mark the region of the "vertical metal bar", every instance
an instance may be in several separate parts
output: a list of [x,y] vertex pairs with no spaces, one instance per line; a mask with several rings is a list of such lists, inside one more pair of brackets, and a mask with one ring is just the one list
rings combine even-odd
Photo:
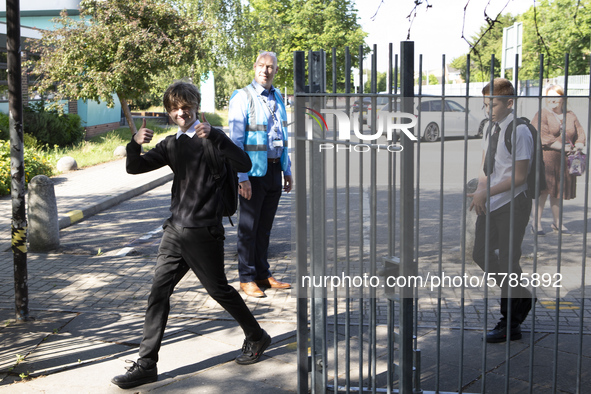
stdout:
[[[387,336],[388,340],[387,375],[387,394],[392,394],[393,386],[394,345],[395,343],[393,318],[394,302],[389,296],[387,299]],[[389,235],[388,239],[392,241],[393,235],[393,230],[396,226],[392,220],[394,211],[393,198],[394,191],[395,186],[392,181],[392,175],[394,159],[393,155],[388,155],[388,229]],[[387,75],[388,85],[387,90],[390,95],[392,94],[392,89],[393,77],[392,73],[393,63],[393,44],[389,42],[388,61],[388,77]],[[393,250],[394,242],[390,241],[388,244],[388,255],[393,256],[394,252]],[[388,111],[392,113],[392,98],[389,97]],[[392,139],[387,143],[392,144],[396,137],[393,133]]]
[[[310,380],[312,393],[323,393],[321,365],[318,364],[323,362],[318,354],[318,348],[323,346],[318,331],[319,320],[322,320],[322,314],[318,310],[317,296],[318,290],[315,286],[312,286],[310,298],[310,337],[311,359],[311,371]],[[317,249],[314,242],[318,235],[313,222],[316,216],[315,207],[315,198],[317,189],[316,185],[310,184],[310,195],[308,208],[310,212],[310,241],[310,269],[311,275],[317,275],[317,262],[315,254]],[[309,152],[308,163],[311,175],[316,171],[314,164],[314,137],[317,132],[312,124],[313,132],[308,142],[308,148]],[[312,51],[308,50],[308,82],[309,92],[313,92],[314,70],[312,64]],[[310,97],[308,102],[312,108],[314,104],[314,98]]]
[[[325,264],[326,260],[326,236],[325,225],[326,221],[325,196],[326,192],[325,165],[324,156],[318,151],[316,140],[324,139],[324,134],[322,129],[313,124],[313,141],[311,141],[310,164],[310,172],[316,175],[311,179],[310,195],[311,199],[310,209],[312,224],[310,228],[311,232],[311,268],[313,277],[324,277],[326,272]],[[327,309],[326,288],[312,287],[312,314],[313,318],[312,335],[313,376],[314,380],[313,387],[316,393],[323,393],[327,386],[327,330],[326,321]],[[321,90],[325,85],[325,80],[322,76],[325,72],[323,58],[325,52],[315,52],[309,51],[309,83],[311,87],[317,82]],[[310,99],[312,108],[320,108],[322,99],[316,95]]]
[[27,225],[25,199],[25,177],[24,154],[22,74],[21,65],[21,41],[20,18],[20,0],[6,0],[7,36],[7,64],[9,99],[9,115],[11,170],[12,221],[11,226],[12,249],[13,253],[15,304],[15,317],[17,321],[25,321],[29,320],[27,253]]
[[[439,209],[439,233],[438,270],[438,274],[441,279],[443,268],[443,238],[444,184],[445,152],[444,148],[445,140],[445,106],[446,102],[445,97],[445,72],[446,66],[445,59],[445,55],[442,55],[442,97],[440,141],[440,186]],[[437,392],[440,388],[440,375],[441,353],[441,319],[442,297],[442,289],[438,286],[437,311],[436,360],[436,374],[435,379]]]
[[[467,191],[468,143],[469,115],[470,79],[470,54],[468,54],[466,60],[467,64],[466,73],[466,90],[465,94],[466,100],[465,128],[464,133],[463,183],[462,204],[461,235],[461,274],[463,278],[466,271],[466,241],[467,213],[466,209],[467,201]],[[458,388],[458,392],[462,394],[463,388],[464,355],[465,339],[465,287],[461,286],[460,309],[460,348],[459,363]]]
[[[534,376],[535,331],[536,325],[536,314],[535,301],[537,294],[537,286],[532,286],[532,308],[531,312],[532,320],[532,325],[530,339],[529,370],[529,393],[533,394]],[[537,170],[536,177],[536,181],[534,217],[533,223],[535,232],[534,237],[533,266],[533,273],[537,273],[538,255],[538,229],[539,223],[537,222],[539,207],[540,179],[540,172]],[[538,112],[538,125],[542,125],[542,99],[543,71],[544,67],[543,54],[540,54],[539,73]],[[535,167],[539,169],[543,160],[543,154],[539,135],[536,144],[536,159],[538,163]]]
[[[560,183],[559,214],[558,235],[557,258],[557,268],[556,273],[561,274],[562,244],[563,207],[565,180],[566,155],[565,152],[566,138],[566,112],[568,97],[569,60],[569,56],[568,52],[565,56],[565,74],[564,93],[565,91],[563,110],[563,118],[565,120],[562,124],[562,128],[561,132],[562,136],[561,162],[560,169]],[[560,324],[559,320],[560,312],[560,288],[556,287],[556,294],[555,322],[554,349],[553,378],[553,391],[557,392],[558,358],[558,352],[559,330]]]
[[[420,131],[421,129],[420,112],[422,89],[422,77],[423,59],[422,54],[419,57],[419,85],[418,92],[419,96],[418,101],[418,114],[417,125],[414,133],[418,138],[416,148],[416,183],[415,206],[415,229],[414,233],[415,245],[414,259],[418,269],[419,253],[420,213],[420,198],[421,154],[421,144]],[[418,351],[418,301],[414,305],[413,334],[414,339],[413,346],[414,352]],[[420,392],[420,365],[415,369],[414,384],[414,390]],[[418,299],[419,295],[418,292],[419,288],[417,285],[414,289],[415,299]]]
[[[483,334],[483,338],[482,365],[481,369],[483,372],[482,379],[481,392],[485,394],[486,390],[487,371],[486,366],[487,344],[486,338],[488,319],[488,286],[484,286],[484,299]],[[487,203],[485,225],[485,259],[484,263],[485,267],[484,271],[489,273],[489,265],[490,241],[489,237],[491,224],[490,221],[490,177],[487,176],[487,194],[486,201]],[[494,70],[495,56],[491,54],[490,73],[490,84],[489,99],[494,95]],[[489,119],[492,119],[492,104],[489,107]],[[489,168],[491,164],[490,156],[486,164]],[[488,149],[490,149],[490,138],[488,138]]]
[[298,95],[304,92],[305,78],[305,53],[301,51],[294,51],[294,91],[295,131],[296,137],[295,142],[294,165],[295,172],[296,198],[295,208],[296,212],[296,256],[297,308],[297,380],[299,393],[308,393],[308,325],[307,290],[301,286],[300,280],[307,272],[307,206],[306,165],[305,158],[306,154],[305,131],[305,98]]
[[[413,239],[414,235],[414,190],[413,186],[414,166],[414,149],[413,142],[405,134],[401,133],[403,150],[401,160],[401,184],[400,219],[401,231],[400,237],[401,245],[401,275],[407,277],[417,274],[417,268],[413,261],[414,245]],[[413,290],[404,286],[401,290],[400,313],[400,393],[409,394],[413,391],[413,304]],[[405,41],[401,43],[401,78],[402,112],[412,112],[414,103],[414,42]]]
[[[350,274],[350,153],[347,149],[345,152],[345,206],[346,214],[345,218],[346,250],[346,274],[348,278]],[[351,365],[350,344],[351,346],[350,336],[351,322],[350,317],[351,309],[350,290],[347,285],[345,297],[346,295],[345,336],[345,344],[346,350],[345,357],[346,373],[345,377],[346,383],[346,393],[349,394],[351,384],[350,373]],[[345,49],[345,93],[351,94],[351,55],[348,45]],[[346,107],[346,113],[350,115],[350,98],[347,96]]]
[[[370,229],[370,272],[372,276],[376,276],[377,220],[377,152],[372,148],[370,160]],[[372,393],[376,394],[377,384],[376,377],[377,371],[376,367],[377,361],[377,345],[376,336],[377,318],[376,289],[372,285],[370,288],[370,301],[371,305],[370,316],[370,351],[369,364],[372,366],[370,372]],[[377,46],[374,43],[372,57],[372,93],[377,93]],[[375,122],[372,121],[372,135],[377,128],[377,97],[372,97],[372,120],[375,119]]]
[[[396,230],[397,232],[396,223],[397,213],[396,209],[397,205],[397,192],[396,188],[397,182],[397,168],[398,160],[400,160],[399,155],[396,155],[396,157],[393,161],[392,166],[392,184],[394,185],[392,195],[392,217],[390,222],[390,226],[392,229],[392,237],[390,242],[392,246],[392,256],[396,255]],[[394,81],[393,85],[394,94],[398,96],[399,92],[398,88],[399,82],[399,56],[397,53],[394,59],[394,73],[393,77]],[[390,323],[393,327],[395,323],[395,305],[392,299],[392,311]],[[396,97],[395,111],[401,110],[400,109],[401,102],[399,97]],[[396,138],[400,144],[400,138],[393,134],[393,138]],[[400,308],[399,313],[400,315]]]
[[[359,219],[360,223],[359,228],[359,250],[360,274],[363,274],[364,249],[363,222],[363,161],[361,157],[359,159]],[[363,317],[364,303],[363,291],[361,291],[359,302],[359,383],[358,388],[363,387],[363,345]],[[364,88],[363,83],[363,45],[359,45],[359,93],[363,93]],[[360,131],[363,127],[363,112],[364,107],[363,96],[358,97],[360,117],[359,118]]]
[[[586,270],[586,257],[587,245],[588,223],[587,224],[588,216],[589,182],[589,163],[587,162],[585,174],[585,188],[584,211],[584,217],[583,244],[582,248],[583,252],[582,256],[581,279],[581,312],[579,320],[579,337],[578,352],[577,371],[576,392],[581,394],[582,390],[583,356],[583,339],[585,302]],[[588,158],[590,154],[590,143],[589,143],[591,136],[591,117],[588,117],[586,152]],[[588,114],[591,114],[591,99],[587,96],[588,104]],[[590,82],[589,90],[591,93],[591,77]]]
[[[514,88],[515,94],[513,99],[514,103],[513,107],[514,119],[512,126],[512,147],[511,158],[512,162],[511,173],[511,196],[515,195],[516,154],[517,148],[517,110],[518,98],[517,93],[518,67],[514,67]],[[515,208],[514,199],[512,199],[510,205],[510,218],[509,241],[508,272],[508,279],[513,273],[513,264],[520,262],[513,261],[513,251],[517,248],[521,248],[521,245],[514,245],[515,221]],[[511,347],[511,340],[506,340],[505,383],[505,389],[508,393],[510,385]],[[510,332],[512,324],[513,311],[512,308],[513,286],[508,286],[507,297],[507,331]],[[515,65],[519,64],[519,55],[515,54]]]
[[[398,154],[393,162],[392,173],[392,182],[394,186],[392,198],[392,206],[393,206],[391,222],[392,226],[391,244],[393,248],[392,253],[393,257],[396,253],[396,228],[395,224],[396,220],[396,210],[395,208],[397,204],[396,196],[397,170],[397,164]],[[399,80],[398,76],[399,72],[399,55],[396,53],[394,63],[394,85],[393,87],[395,96],[399,94],[398,90]],[[397,112],[401,106],[398,103],[398,97],[397,99],[395,109]]]
[[[338,229],[337,212],[338,197],[337,188],[337,156],[335,152],[333,156],[333,248],[334,261],[333,264],[333,275],[337,277],[338,255],[338,240],[337,233]],[[339,374],[338,369],[339,364],[338,339],[338,295],[337,288],[334,289],[333,308],[334,334],[333,338],[334,348],[334,387],[338,388],[338,378]],[[333,46],[331,59],[332,63],[332,90],[333,94],[337,93],[337,69],[336,48]],[[333,134],[333,140],[336,148],[337,133],[336,132],[336,116],[333,116],[334,131]],[[335,109],[337,108],[337,99],[335,95],[333,104]]]

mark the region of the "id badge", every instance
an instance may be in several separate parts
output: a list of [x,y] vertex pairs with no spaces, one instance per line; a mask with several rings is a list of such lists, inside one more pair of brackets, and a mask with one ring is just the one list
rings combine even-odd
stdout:
[[279,148],[283,147],[283,140],[279,139],[274,139],[272,143],[274,148]]

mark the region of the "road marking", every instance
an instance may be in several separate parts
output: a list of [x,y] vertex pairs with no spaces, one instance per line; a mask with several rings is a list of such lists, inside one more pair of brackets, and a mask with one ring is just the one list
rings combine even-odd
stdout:
[[[159,226],[159,227],[147,233],[135,240],[131,241],[128,245],[132,245],[138,241],[145,241],[163,232],[163,230],[162,226]],[[135,251],[134,247],[130,246],[126,246],[120,250],[116,253],[116,256],[120,257],[125,256],[133,251]]]
[[120,257],[126,256],[126,255],[134,250],[134,248],[130,247],[125,247],[121,249],[115,256]]
[[[580,307],[573,304],[573,302],[560,301],[558,305],[558,309],[561,310],[576,310],[580,309]],[[542,301],[540,302],[544,307],[544,308],[552,310],[556,310],[556,302],[554,301]]]
[[163,231],[163,230],[162,226],[159,226],[159,227],[154,230],[153,230],[138,238],[140,240],[145,240],[149,239],[155,235],[156,235]]
[[84,215],[82,211],[80,210],[73,210],[65,214],[70,217],[70,223],[72,224],[81,220],[84,218]]

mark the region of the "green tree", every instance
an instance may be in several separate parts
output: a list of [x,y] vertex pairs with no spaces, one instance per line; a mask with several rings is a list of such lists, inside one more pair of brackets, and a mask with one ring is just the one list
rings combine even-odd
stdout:
[[[471,82],[478,81],[485,81],[490,80],[490,68],[492,55],[494,55],[494,74],[496,77],[500,76],[502,55],[502,43],[503,29],[514,24],[517,18],[509,13],[498,17],[496,22],[488,22],[481,26],[478,33],[468,40],[472,48],[470,52],[470,78]],[[460,70],[462,76],[466,81],[467,73],[467,56],[463,55],[452,60],[450,65],[455,68]]]
[[53,31],[44,31],[41,40],[32,43],[32,50],[40,55],[40,60],[33,63],[34,71],[39,77],[37,88],[42,92],[55,91],[56,98],[71,98],[104,101],[110,106],[114,105],[113,92],[119,99],[130,127],[136,132],[127,102],[147,94],[154,85],[154,77],[176,65],[183,64],[193,68],[198,76],[206,69],[207,60],[211,58],[208,41],[204,39],[205,23],[196,23],[186,16],[186,10],[178,4],[174,6],[165,0],[112,0],[108,1],[85,0],[80,3],[81,16],[78,22],[63,13],[55,22],[60,25]]
[[[387,83],[388,74],[385,72],[377,72],[377,79],[376,77],[377,82],[376,87],[377,85],[377,92],[387,92],[388,90]],[[371,75],[366,81],[364,87],[364,92],[371,92]]]
[[[248,4],[243,5],[240,0],[182,0],[189,14],[195,22],[207,21],[209,27],[206,35],[202,38],[206,40],[205,46],[211,48],[212,55],[206,64],[215,75],[216,107],[221,108],[227,105],[231,94],[236,88],[244,86],[253,79],[252,68],[254,61],[252,50],[248,40],[250,36],[249,29],[266,28],[264,21],[260,21],[261,25],[257,27],[258,21],[249,20]],[[274,30],[271,34],[277,34]]]
[[537,79],[539,75],[539,55],[544,53],[544,78],[553,77],[565,74],[565,54],[569,53],[569,75],[589,74],[590,41],[591,37],[591,0],[582,0],[578,1],[568,0],[543,0],[538,2],[536,8],[532,7],[522,15],[524,31],[523,38],[523,67],[520,72],[521,77],[529,79]]
[[[275,85],[280,87],[287,86],[291,91],[293,84],[293,51],[307,51],[324,49],[327,53],[327,76],[332,74],[331,48],[337,48],[337,74],[341,77],[338,82],[341,92],[344,86],[345,46],[350,46],[353,65],[357,63],[359,46],[364,45],[366,54],[369,48],[363,44],[366,34],[357,21],[357,13],[352,0],[335,0],[328,2],[320,0],[250,0],[250,7],[246,9],[244,14],[248,28],[242,41],[246,53],[251,69],[259,50],[276,51],[280,68],[275,79]],[[328,78],[328,90],[332,89],[331,78]]]

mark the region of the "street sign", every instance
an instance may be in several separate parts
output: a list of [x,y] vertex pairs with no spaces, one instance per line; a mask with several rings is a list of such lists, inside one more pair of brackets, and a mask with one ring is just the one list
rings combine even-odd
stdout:
[[515,71],[515,55],[518,54],[518,63],[517,67],[521,67],[522,63],[522,51],[523,29],[523,24],[520,22],[516,22],[513,26],[507,27],[503,29],[502,54],[502,58],[501,77],[504,78],[506,69],[511,68]]

